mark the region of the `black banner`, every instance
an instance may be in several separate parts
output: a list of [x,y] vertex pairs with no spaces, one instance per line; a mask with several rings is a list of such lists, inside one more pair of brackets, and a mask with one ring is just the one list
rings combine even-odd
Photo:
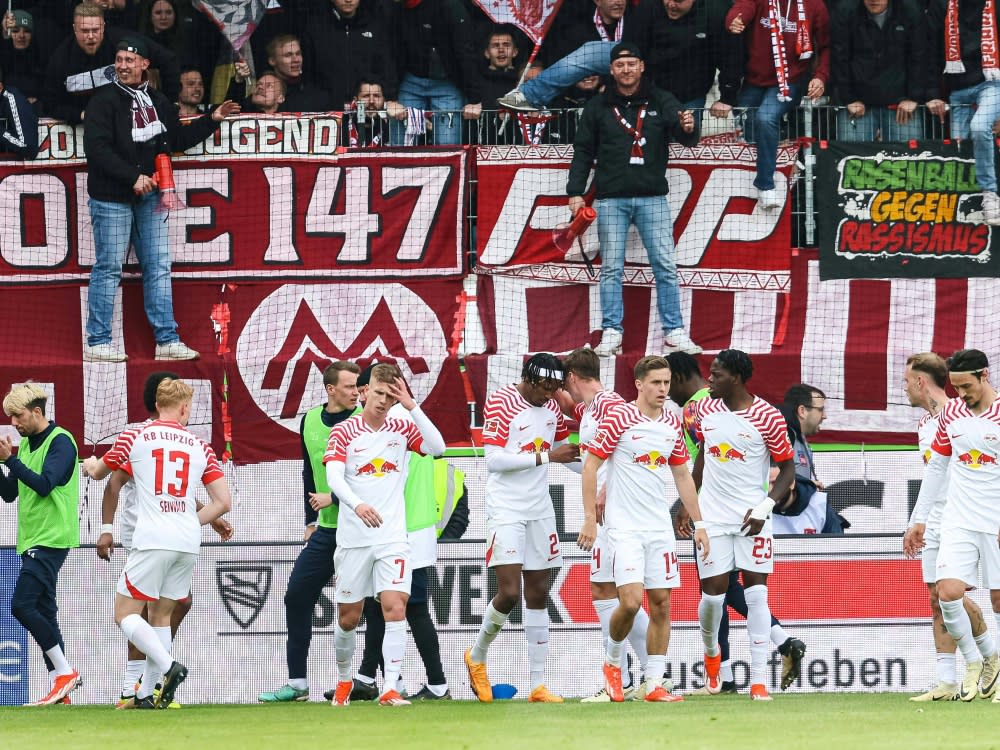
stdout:
[[960,151],[955,144],[921,143],[910,147],[903,143],[864,143],[830,142],[818,151],[816,194],[821,279],[860,278],[957,278],[1000,275],[996,237],[992,227],[983,222],[982,194],[976,179],[970,144],[965,144]]

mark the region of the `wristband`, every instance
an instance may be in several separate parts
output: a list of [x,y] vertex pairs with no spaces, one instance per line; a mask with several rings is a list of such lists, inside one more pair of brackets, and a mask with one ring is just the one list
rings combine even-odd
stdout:
[[549,463],[550,459],[549,458],[549,452],[540,453],[540,465],[544,465]]
[[113,535],[113,523],[105,523],[100,526],[100,534],[109,534]]
[[702,520],[703,521],[695,521],[693,524],[695,530],[703,530],[707,529],[707,522]]
[[774,500],[768,496],[751,511],[750,518],[756,520],[766,520],[771,511],[776,504]]

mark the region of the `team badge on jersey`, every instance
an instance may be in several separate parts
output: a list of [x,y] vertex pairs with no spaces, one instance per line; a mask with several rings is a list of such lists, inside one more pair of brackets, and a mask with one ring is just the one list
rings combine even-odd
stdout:
[[394,463],[382,458],[376,458],[371,461],[359,466],[356,471],[357,476],[367,475],[381,477],[394,472],[399,472],[399,467]]
[[523,444],[518,449],[519,453],[540,453],[548,451],[551,449],[551,443],[537,436],[533,441]]
[[727,443],[719,443],[721,444],[709,447],[707,452],[710,456],[723,463],[736,460],[745,462],[745,454]]
[[668,466],[668,455],[660,453],[659,451],[651,451],[651,452],[633,456],[633,463],[644,466],[649,470],[654,471]]
[[997,457],[974,449],[957,456],[958,461],[972,469],[979,469],[989,465],[997,465]]

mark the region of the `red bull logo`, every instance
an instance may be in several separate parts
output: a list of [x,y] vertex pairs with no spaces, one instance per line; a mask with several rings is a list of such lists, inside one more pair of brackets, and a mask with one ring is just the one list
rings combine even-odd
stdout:
[[552,448],[551,443],[539,437],[535,437],[532,441],[519,446],[519,453],[540,453],[549,451]]
[[399,471],[398,465],[392,462],[381,458],[377,458],[358,467],[356,470],[356,476],[368,476],[381,477],[391,473]]
[[968,452],[957,455],[958,461],[972,469],[979,469],[990,465],[997,466],[997,461],[996,457],[982,452],[976,449],[974,449]]
[[928,464],[931,458],[931,449],[926,449],[928,450],[923,451],[922,457],[924,465]]
[[652,451],[648,453],[635,455],[633,458],[633,463],[643,466],[651,470],[655,470],[663,468],[668,465],[668,457],[657,451]]
[[726,443],[719,444],[708,447],[708,455],[721,462],[737,461],[745,462],[746,458],[744,453]]

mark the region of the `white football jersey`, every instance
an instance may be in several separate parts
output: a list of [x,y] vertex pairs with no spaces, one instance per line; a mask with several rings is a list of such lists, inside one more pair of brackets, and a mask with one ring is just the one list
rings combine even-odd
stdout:
[[138,429],[122,433],[103,460],[112,469],[129,468],[136,486],[136,503],[137,517],[131,550],[162,549],[192,553],[199,552],[201,536],[194,493],[194,482],[200,482],[205,485],[224,477],[214,452],[208,444],[176,422],[154,420]]
[[[613,406],[625,403],[624,399],[617,393],[613,391],[599,391],[589,405],[582,403],[577,404],[574,409],[574,418],[580,423],[578,432],[580,445],[584,446],[593,440],[601,423],[607,416]],[[597,478],[599,490],[605,485],[608,465],[606,461],[600,467]]]
[[996,535],[1000,526],[1000,423],[1000,400],[995,401],[982,415],[974,415],[962,399],[956,398],[948,401],[939,415],[937,432],[931,450],[950,458],[945,511],[943,515],[942,526],[954,527]]
[[599,426],[593,439],[586,444],[585,449],[604,460],[608,467],[605,524],[609,530],[668,531],[673,536],[670,506],[666,494],[666,484],[672,477],[671,466],[688,463],[689,458],[680,421],[673,413],[664,410],[656,421],[643,415],[635,404],[619,403],[611,408]]
[[[514,385],[508,385],[488,396],[483,413],[484,419],[483,440],[485,444],[498,447],[510,453],[542,453],[551,450],[555,443],[567,439],[570,434],[556,400],[550,399],[544,406],[534,407],[526,401]],[[554,511],[548,489],[548,476],[547,465],[539,465],[517,471],[505,472],[489,472],[486,487],[486,503],[488,519],[493,525],[554,517]]]
[[[938,416],[926,412],[919,421],[917,426],[918,444],[922,460],[925,465],[929,462],[931,454],[933,442],[939,426]],[[947,496],[943,494],[934,499],[926,520],[926,531],[939,531]]]
[[345,464],[345,478],[349,486],[363,502],[373,507],[383,520],[378,528],[367,527],[357,514],[345,506],[341,508],[338,517],[337,545],[346,548],[370,546],[407,540],[407,530],[404,492],[410,450],[421,452],[423,440],[417,424],[389,416],[378,430],[373,430],[364,420],[362,414],[357,414],[334,426],[323,462],[338,461]]
[[748,409],[732,412],[721,398],[706,398],[697,402],[695,430],[702,447],[704,465],[699,500],[702,516],[706,521],[730,524],[742,524],[747,510],[759,504],[765,498],[770,461],[780,462],[793,459],[794,452],[789,440],[785,421],[778,409],[755,395]]
[[[120,530],[119,539],[124,549],[131,550],[136,525],[138,518],[138,513],[136,501],[137,496],[134,478],[130,478],[120,489],[118,500],[117,515],[120,521]],[[151,419],[146,421],[130,431],[137,432],[150,423]],[[124,470],[131,476],[131,466],[125,465]]]

